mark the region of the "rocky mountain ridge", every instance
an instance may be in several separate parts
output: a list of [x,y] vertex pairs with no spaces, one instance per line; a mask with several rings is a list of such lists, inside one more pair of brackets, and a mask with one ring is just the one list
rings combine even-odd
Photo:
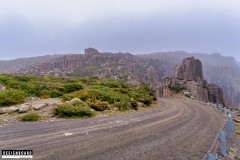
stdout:
[[[119,79],[133,83],[144,83],[150,86],[157,91],[157,96],[164,96],[165,93],[164,86],[166,90],[166,79],[163,78],[169,75],[169,68],[167,64],[159,60],[139,57],[133,55],[129,53],[114,53],[104,52],[100,53],[97,49],[92,48],[85,49],[85,54],[78,54],[66,55],[62,57],[57,58],[47,63],[27,67],[18,71],[17,74],[49,75],[58,76],[95,76],[100,78],[104,78]],[[197,99],[205,101],[209,100],[216,103],[223,104],[222,91],[215,85],[211,85],[206,82],[203,78],[202,63],[198,60],[188,58],[183,61],[187,61],[181,65],[176,66],[175,79],[169,80],[171,81],[167,83],[186,83],[185,87],[187,87],[192,94]],[[214,98],[210,98],[210,93],[214,95]],[[201,88],[208,87],[208,90]]]
[[36,65],[27,67],[18,71],[17,74],[25,74],[42,75],[65,76],[95,76],[101,78],[106,78],[119,79],[127,81],[133,83],[139,83],[143,82],[149,85],[153,88],[157,90],[157,95],[161,97],[162,89],[162,78],[167,74],[165,69],[162,64],[159,60],[150,59],[146,58],[140,58],[128,53],[112,53],[106,52],[100,53],[97,49],[92,48],[85,49],[85,54],[78,54],[66,55],[62,57],[53,60],[47,63],[44,63],[40,65]]
[[33,57],[24,58],[20,58],[12,60],[0,60],[0,73],[11,73],[16,72],[20,69],[24,68],[31,65],[36,65],[51,61],[52,60],[59,57],[63,56],[65,56],[60,54],[57,54],[53,55],[49,55]]

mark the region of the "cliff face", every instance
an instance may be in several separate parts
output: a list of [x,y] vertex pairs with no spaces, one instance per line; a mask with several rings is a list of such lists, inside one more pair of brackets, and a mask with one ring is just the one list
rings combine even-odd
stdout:
[[202,65],[199,59],[194,59],[194,57],[189,57],[191,58],[186,58],[184,59],[182,64],[180,65],[176,65],[175,71],[174,78],[181,80],[190,81],[203,81],[203,76]]
[[225,104],[223,98],[223,90],[214,84],[209,84],[204,80],[203,76],[202,65],[200,60],[193,58],[195,57],[190,57],[184,59],[181,65],[176,65],[174,73],[174,76],[171,78],[168,77],[164,79],[163,84],[163,96],[168,96],[172,94],[170,90],[171,87],[175,87],[177,86],[187,90],[184,92],[188,93],[197,100],[206,102],[210,102],[224,105]]
[[162,78],[166,73],[166,71],[162,64],[159,60],[148,59],[144,58],[139,58],[135,56],[128,53],[106,53],[108,52],[101,53],[93,48],[86,49],[84,54],[67,55],[53,60],[48,63],[45,63],[40,65],[30,66],[26,68],[22,69],[17,72],[19,74],[47,75],[62,76],[70,76],[74,75],[85,76],[96,76],[100,78],[106,78],[119,79],[127,81],[133,83],[139,83],[143,82],[149,85],[153,88],[157,90],[158,96],[161,96],[162,90],[161,84]]

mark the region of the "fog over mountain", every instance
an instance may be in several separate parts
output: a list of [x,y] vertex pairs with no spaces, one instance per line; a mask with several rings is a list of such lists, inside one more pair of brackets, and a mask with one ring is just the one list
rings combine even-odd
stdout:
[[169,1],[163,0],[123,0],[119,1],[109,0],[94,0],[88,1],[66,0],[34,0],[36,1],[28,0],[0,0],[0,59],[11,59],[57,53],[77,53],[87,47],[93,47],[103,51],[118,52],[129,52],[134,54],[143,53],[150,53],[160,51],[182,50],[195,53],[198,52],[207,53],[218,52],[226,56],[232,56],[240,60],[239,54],[240,32],[240,9],[239,11],[240,2],[236,0],[223,0],[219,1],[215,0],[194,0],[196,1],[188,0]]

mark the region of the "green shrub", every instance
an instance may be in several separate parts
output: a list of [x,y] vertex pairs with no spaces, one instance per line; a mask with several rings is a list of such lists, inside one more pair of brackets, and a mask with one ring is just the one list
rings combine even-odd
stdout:
[[56,89],[55,89],[51,91],[50,92],[50,97],[52,98],[56,98],[62,96],[64,94],[62,92]]
[[152,102],[152,98],[150,97],[145,99],[144,98],[143,102],[145,105],[150,106]]
[[89,99],[95,100],[96,99],[96,95],[94,93],[87,90],[83,90],[79,91],[76,95],[77,98],[79,98],[84,101],[88,101],[86,100]]
[[0,92],[0,106],[9,106],[17,104],[23,103],[26,97],[26,94],[23,92],[19,90],[14,89],[11,89],[7,90]]
[[128,90],[124,88],[116,88],[115,91],[121,94],[127,94],[128,92]]
[[30,77],[24,76],[14,76],[15,79],[22,82],[26,82],[30,81]]
[[44,90],[40,90],[39,92],[39,96],[44,99],[50,98],[50,91],[45,89]]
[[95,115],[95,112],[91,110],[91,108],[85,106],[89,106],[84,102],[82,102],[78,103],[77,101],[73,103],[66,103],[59,105],[55,108],[55,112],[54,114],[60,117],[65,118],[72,118],[87,117],[91,117]]
[[184,90],[186,90],[186,87],[180,85],[180,84],[177,83],[173,85],[169,85],[168,87],[170,90],[175,92],[178,93]]
[[128,110],[130,108],[129,104],[125,101],[119,101],[121,102],[116,102],[115,101],[114,106],[118,107],[120,111]]
[[89,107],[87,103],[82,101],[76,100],[71,103],[73,106],[74,106],[87,107],[85,108]]
[[69,101],[74,98],[74,94],[70,94],[72,93],[68,94],[64,94],[62,98],[63,98],[63,101]]
[[80,83],[69,83],[64,86],[65,90],[65,93],[69,93],[80,90],[84,88],[82,84]]
[[93,109],[97,111],[103,111],[108,109],[109,108],[109,104],[107,102],[97,101],[93,102],[87,101],[88,105]]
[[35,113],[28,113],[24,115],[23,115],[20,120],[25,122],[32,121],[37,121],[41,119],[41,116],[39,114]]
[[132,109],[133,107],[136,111],[138,108],[138,104],[136,100],[133,100],[131,103]]

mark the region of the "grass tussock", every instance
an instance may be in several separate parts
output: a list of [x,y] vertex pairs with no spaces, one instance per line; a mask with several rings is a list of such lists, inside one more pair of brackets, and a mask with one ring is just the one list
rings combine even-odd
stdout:
[[58,117],[65,118],[78,118],[87,117],[91,117],[95,115],[95,112],[91,110],[87,103],[80,101],[75,101],[71,103],[66,103],[59,105],[55,108],[54,114],[58,116]]
[[19,119],[24,122],[29,122],[38,121],[42,118],[41,117],[39,114],[35,113],[28,113],[24,115]]

